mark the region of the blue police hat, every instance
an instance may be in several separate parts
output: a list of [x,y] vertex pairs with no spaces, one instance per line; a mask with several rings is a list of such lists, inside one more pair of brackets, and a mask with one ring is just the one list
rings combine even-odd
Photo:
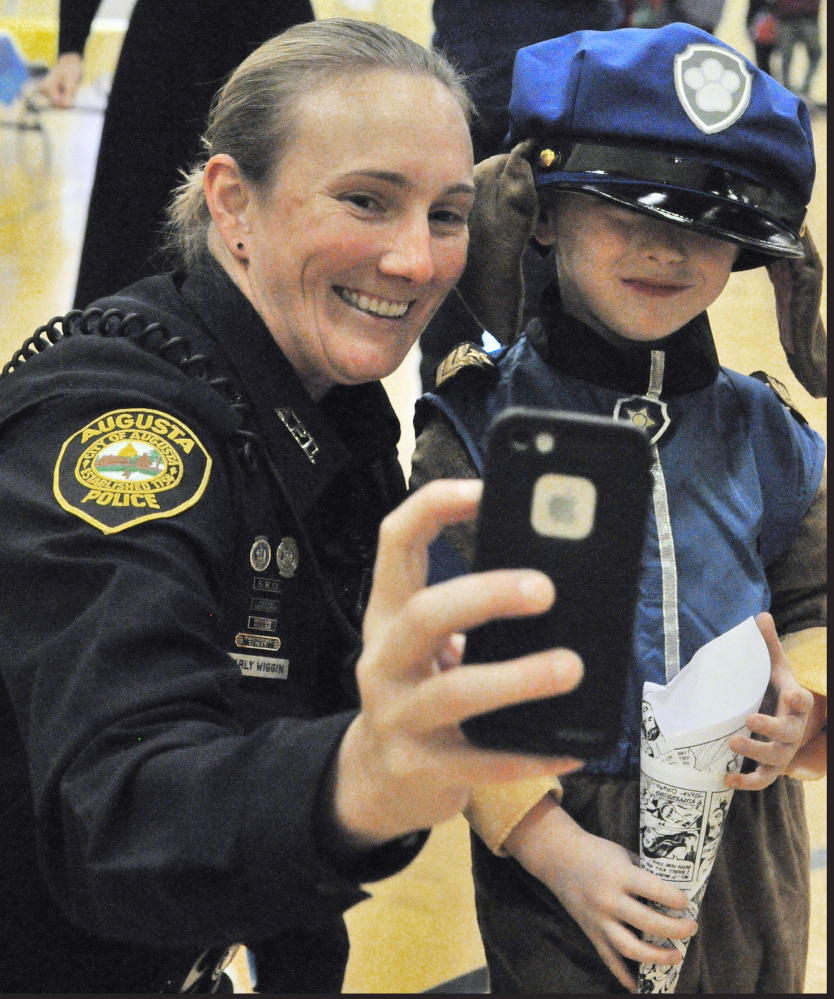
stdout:
[[804,102],[717,38],[690,25],[675,22],[662,28],[578,32],[521,49],[516,56],[510,111],[509,145],[534,137],[540,146],[532,167],[541,196],[549,189],[583,191],[742,246],[735,270],[758,266],[773,257],[802,257],[800,237],[816,171],[808,110]]

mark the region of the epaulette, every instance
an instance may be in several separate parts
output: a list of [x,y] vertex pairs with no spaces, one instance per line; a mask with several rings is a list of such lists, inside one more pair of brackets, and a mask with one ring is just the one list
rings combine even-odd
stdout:
[[803,425],[807,425],[808,421],[800,411],[794,406],[787,389],[785,385],[770,375],[763,371],[753,371],[749,376],[769,386],[779,399],[782,404],[787,408],[798,422]]
[[452,350],[437,367],[436,374],[435,387],[439,387],[465,369],[474,367],[479,370],[494,372],[497,376],[498,370],[495,362],[486,351],[472,343],[467,342],[459,345]]
[[[262,446],[255,433],[247,428],[252,412],[237,388],[226,375],[218,370],[208,353],[192,352],[188,339],[180,335],[172,335],[161,321],[147,323],[138,312],[125,313],[117,308],[103,309],[92,306],[84,310],[72,310],[64,316],[55,316],[26,340],[0,372],[0,379],[7,377],[23,365],[27,359],[68,338],[100,337],[112,341],[118,339],[132,343],[141,349],[175,366],[189,378],[188,387],[181,392],[220,432],[235,436],[250,470],[254,469],[255,455],[254,446]],[[218,400],[225,404],[218,407]]]

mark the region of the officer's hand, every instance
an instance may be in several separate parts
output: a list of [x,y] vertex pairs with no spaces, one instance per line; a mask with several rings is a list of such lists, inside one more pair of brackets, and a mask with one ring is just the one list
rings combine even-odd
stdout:
[[774,714],[758,713],[747,717],[746,723],[751,732],[762,737],[763,741],[740,735],[733,736],[729,744],[731,749],[756,761],[760,765],[750,774],[736,773],[727,776],[726,786],[742,790],[760,790],[772,784],[778,776],[787,772],[806,737],[806,730],[814,704],[813,694],[799,684],[789,666],[776,633],[772,617],[765,613],[757,616],[756,622],[767,644],[771,662],[771,679],[763,708],[767,708],[767,701],[775,702]]
[[823,267],[820,257],[807,226],[802,239],[806,256],[798,259],[779,258],[766,265],[775,293],[777,317],[781,341],[792,372],[807,391],[816,398],[825,397],[827,393],[827,341],[825,328],[820,313]]
[[58,58],[55,65],[43,79],[38,89],[48,100],[53,107],[65,109],[69,108],[74,104],[80,82],[82,78],[82,57],[77,53],[65,53]]
[[490,157],[475,166],[474,175],[476,193],[474,206],[468,220],[470,238],[466,268],[457,286],[457,292],[479,323],[502,343],[511,343],[518,334],[523,307],[524,289],[521,267],[522,255],[533,233],[538,215],[538,202],[532,169],[528,159],[535,147],[535,140],[527,140],[515,147],[511,153]]
[[493,618],[543,613],[553,603],[554,591],[548,577],[528,569],[475,574],[426,588],[428,545],[446,525],[474,518],[481,493],[481,482],[438,480],[423,487],[383,521],[371,597],[364,621],[364,650],[356,668],[363,709],[345,733],[336,766],[334,797],[335,815],[352,845],[370,847],[452,817],[467,804],[472,785],[566,772],[579,766],[577,761],[480,750],[468,745],[458,725],[463,719],[501,706],[567,692],[579,682],[582,664],[573,652],[553,650],[508,663],[458,667],[455,635]]

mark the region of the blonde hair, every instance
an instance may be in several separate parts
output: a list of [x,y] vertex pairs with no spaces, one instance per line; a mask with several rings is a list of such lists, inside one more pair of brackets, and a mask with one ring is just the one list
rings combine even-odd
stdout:
[[459,72],[438,52],[424,48],[401,34],[379,24],[337,18],[297,25],[264,43],[237,68],[214,99],[202,140],[204,156],[185,176],[168,209],[168,250],[188,267],[204,254],[210,216],[203,189],[203,171],[208,158],[224,152],[235,160],[244,177],[257,187],[268,187],[293,136],[301,100],[314,89],[339,77],[367,70],[389,70],[406,75],[433,77],[447,87],[458,103],[469,125],[474,108]]

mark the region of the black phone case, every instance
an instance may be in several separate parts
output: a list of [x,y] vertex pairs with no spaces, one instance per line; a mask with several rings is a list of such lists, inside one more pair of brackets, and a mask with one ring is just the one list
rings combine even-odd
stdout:
[[[576,690],[566,695],[506,707],[468,719],[461,725],[469,741],[481,747],[587,759],[604,755],[620,738],[627,676],[633,665],[633,633],[651,488],[651,453],[648,438],[632,425],[606,418],[572,415],[546,410],[512,409],[500,414],[490,429],[485,462],[484,489],[477,525],[474,571],[526,567],[543,571],[553,580],[558,597],[550,611],[534,618],[492,621],[469,632],[463,661],[470,663],[499,662],[554,647],[573,648],[583,659],[584,677]],[[533,525],[533,495],[540,488],[536,506],[537,530]],[[544,454],[536,444],[550,440],[552,448]],[[588,530],[589,507],[593,509],[592,524]]]

